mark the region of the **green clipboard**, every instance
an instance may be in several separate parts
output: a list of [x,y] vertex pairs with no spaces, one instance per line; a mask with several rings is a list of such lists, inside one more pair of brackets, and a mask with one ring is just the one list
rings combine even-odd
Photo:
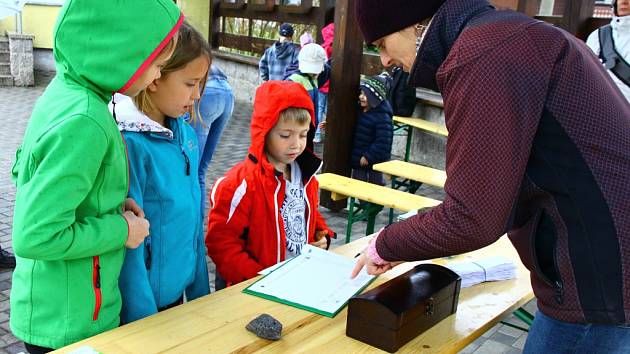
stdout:
[[[287,284],[281,284],[281,283],[290,281],[291,276],[295,277],[300,275],[292,272],[309,271],[306,267],[300,268],[299,262],[307,262],[303,258],[307,256],[309,252],[320,257],[308,261],[311,263],[318,261],[334,260],[339,261],[343,258],[344,262],[350,261],[353,266],[353,261],[345,257],[307,245],[301,255],[290,260],[277,267],[243,290],[244,293],[284,304],[318,314],[327,317],[332,318],[338,314],[347,304],[350,298],[362,292],[375,278],[366,274],[362,274],[357,277],[357,284],[345,287],[334,305],[330,305],[328,309],[334,306],[334,310],[330,311],[307,304],[308,301],[292,300],[286,298],[295,298],[297,294],[291,294],[288,296],[277,295],[278,291],[282,291],[282,286]],[[280,284],[279,290],[269,291],[277,293],[274,295],[256,290],[264,287],[263,283],[270,279],[270,277],[274,277],[275,285]],[[344,279],[340,277],[327,276],[330,284],[323,284],[319,283],[318,288],[334,290],[335,280],[340,282]],[[350,271],[344,272],[347,269],[339,270],[341,274],[345,274],[349,277]],[[293,289],[300,287],[293,284]],[[285,278],[283,272],[288,275]],[[348,285],[349,281],[343,284]],[[334,268],[334,264],[329,267]],[[288,279],[284,282],[284,278]]]

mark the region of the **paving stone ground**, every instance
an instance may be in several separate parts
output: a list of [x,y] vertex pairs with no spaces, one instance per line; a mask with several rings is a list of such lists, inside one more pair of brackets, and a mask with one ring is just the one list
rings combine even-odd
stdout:
[[[50,73],[36,72],[36,87],[23,88],[11,87],[0,87],[0,109],[3,119],[3,126],[0,130],[0,247],[11,250],[11,229],[15,196],[15,191],[10,178],[10,171],[16,150],[21,142],[27,123],[36,100],[41,94],[52,77]],[[233,165],[244,157],[249,145],[249,124],[251,113],[251,105],[237,101],[234,113],[215,153],[207,175],[207,185],[209,186]],[[501,324],[494,327],[461,351],[461,353],[481,353],[485,354],[506,353],[521,353],[526,339],[526,333]],[[9,299],[12,272],[8,270],[0,270],[0,353],[18,353],[24,351],[23,345],[10,332],[8,324],[10,310]],[[330,225],[340,236],[332,245],[337,246],[345,242],[341,236],[345,234],[347,211],[335,212],[322,208],[322,213]],[[417,193],[437,199],[443,199],[443,191],[434,188],[422,187]],[[352,239],[364,236],[366,226],[363,221],[354,225]],[[381,212],[377,221],[376,230],[387,224],[387,212]],[[532,313],[536,311],[535,303],[531,301],[525,308]],[[519,320],[513,316],[509,316],[504,320],[518,324]],[[209,261],[209,270],[213,280],[214,266]],[[321,155],[322,144],[317,144],[316,151]]]

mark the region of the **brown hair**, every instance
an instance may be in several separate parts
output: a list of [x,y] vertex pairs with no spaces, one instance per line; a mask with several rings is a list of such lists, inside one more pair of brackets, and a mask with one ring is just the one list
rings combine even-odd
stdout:
[[[171,73],[182,69],[189,63],[201,56],[205,56],[211,65],[211,50],[208,42],[203,38],[202,34],[184,20],[178,32],[178,40],[174,51],[171,57],[161,70],[162,76],[166,76]],[[148,112],[155,110],[155,106],[151,100],[146,88],[133,98],[136,107],[145,114]],[[198,104],[192,106],[189,111],[191,123],[195,123],[198,115],[202,122],[202,118],[197,110]],[[207,74],[200,83],[200,94],[202,96],[207,78]],[[168,44],[173,45],[172,41]]]
[[306,124],[311,122],[311,117],[310,113],[307,109],[294,107],[289,107],[280,113],[279,120],[287,122],[295,122],[299,124]]

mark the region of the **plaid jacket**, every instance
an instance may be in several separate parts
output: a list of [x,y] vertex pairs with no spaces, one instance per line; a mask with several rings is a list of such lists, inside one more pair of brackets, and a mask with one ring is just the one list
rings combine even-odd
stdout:
[[285,75],[286,68],[292,64],[297,64],[298,60],[299,46],[291,42],[277,42],[270,47],[266,49],[259,63],[259,71],[261,80],[265,81],[272,80],[283,80]]

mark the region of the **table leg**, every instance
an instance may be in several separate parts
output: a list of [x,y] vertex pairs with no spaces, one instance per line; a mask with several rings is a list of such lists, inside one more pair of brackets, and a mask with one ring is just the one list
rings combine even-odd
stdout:
[[345,242],[346,244],[350,242],[351,237],[352,233],[352,226],[354,222],[354,211],[355,199],[356,198],[353,197],[349,198],[348,213],[348,219],[346,233],[346,238]]

